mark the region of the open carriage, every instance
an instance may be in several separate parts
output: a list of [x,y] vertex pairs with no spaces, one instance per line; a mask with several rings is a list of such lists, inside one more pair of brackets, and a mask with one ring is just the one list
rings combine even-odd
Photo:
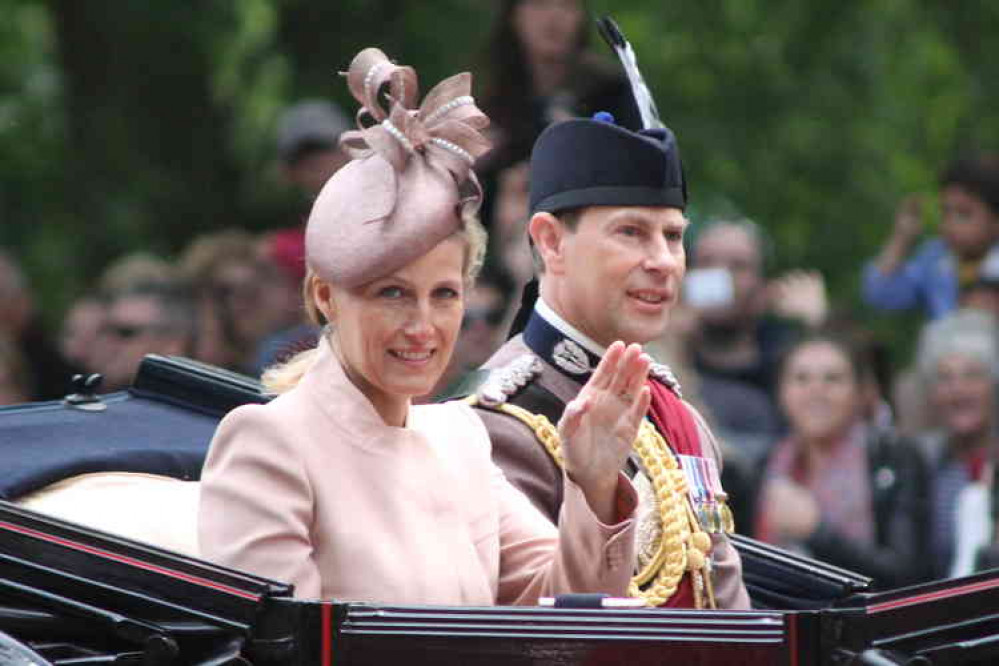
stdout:
[[742,612],[604,608],[517,608],[403,607],[293,599],[289,585],[216,566],[197,558],[26,508],[20,499],[71,476],[105,471],[150,472],[195,480],[220,415],[241,403],[266,400],[252,380],[184,360],[148,357],[132,389],[97,399],[81,391],[64,401],[0,408],[0,493],[5,501],[0,502],[0,663],[27,664],[377,664],[399,662],[414,664],[999,664],[999,571],[874,594],[864,577],[736,536],[755,610]]

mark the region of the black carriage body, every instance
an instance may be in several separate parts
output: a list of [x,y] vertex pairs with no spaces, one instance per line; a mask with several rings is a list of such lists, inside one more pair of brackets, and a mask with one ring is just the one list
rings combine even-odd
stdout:
[[[387,663],[465,665],[737,664],[999,664],[999,571],[875,594],[868,593],[869,579],[736,535],[755,610],[745,612],[601,609],[412,607],[296,600],[286,585],[61,520],[0,500],[0,664],[217,664],[230,663],[351,666]],[[236,404],[267,401],[252,380],[184,360],[149,357],[133,389],[102,398],[104,411],[85,411],[55,402],[0,409],[0,491],[7,500],[65,476],[92,471],[142,471],[196,479],[217,420]],[[30,459],[28,442],[61,447],[53,466]]]

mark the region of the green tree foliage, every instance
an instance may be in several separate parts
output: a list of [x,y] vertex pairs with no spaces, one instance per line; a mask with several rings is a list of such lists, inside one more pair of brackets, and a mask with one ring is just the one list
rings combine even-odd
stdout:
[[[54,312],[117,255],[136,248],[171,255],[198,233],[235,225],[258,230],[284,225],[285,196],[273,165],[273,124],[284,104],[306,97],[326,97],[354,109],[337,74],[360,47],[373,44],[419,69],[425,87],[461,67],[483,72],[482,52],[494,4],[480,0],[336,0],[252,0],[179,3],[172,0],[0,0],[0,187],[0,242],[21,255]],[[999,26],[999,5],[982,0],[946,4],[927,0],[709,0],[703,3],[666,3],[649,0],[593,0],[591,10],[612,13],[632,41],[667,122],[677,130],[693,185],[695,219],[735,210],[770,228],[777,242],[779,267],[820,267],[838,300],[855,305],[859,268],[886,236],[897,199],[908,191],[935,194],[936,173],[958,150],[998,147],[999,121],[993,113],[999,66],[988,47]]]

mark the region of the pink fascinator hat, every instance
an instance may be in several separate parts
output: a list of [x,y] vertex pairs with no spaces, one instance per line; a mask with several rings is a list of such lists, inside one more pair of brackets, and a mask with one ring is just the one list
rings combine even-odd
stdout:
[[362,106],[356,116],[358,129],[342,134],[340,142],[353,159],[327,182],[312,207],[306,230],[306,261],[321,278],[349,288],[386,276],[427,253],[461,226],[461,213],[479,208],[482,193],[472,168],[473,162],[491,146],[481,132],[490,122],[471,97],[471,73],[460,73],[441,82],[415,107],[420,95],[415,69],[393,64],[380,49],[368,48],[355,55],[347,74],[349,90]]

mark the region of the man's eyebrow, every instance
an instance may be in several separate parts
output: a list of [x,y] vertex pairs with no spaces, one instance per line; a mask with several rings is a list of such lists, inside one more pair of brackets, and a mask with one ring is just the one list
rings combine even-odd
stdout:
[[[638,224],[645,227],[651,227],[660,223],[659,219],[647,213],[629,210],[622,210],[609,217],[608,222],[612,224],[629,223]],[[685,230],[690,224],[690,220],[684,216],[679,219],[670,218],[662,222],[664,227],[672,229],[680,228]]]
[[613,223],[627,222],[638,223],[645,225],[651,225],[653,222],[648,215],[639,212],[627,210],[623,210],[610,217],[610,221]]

